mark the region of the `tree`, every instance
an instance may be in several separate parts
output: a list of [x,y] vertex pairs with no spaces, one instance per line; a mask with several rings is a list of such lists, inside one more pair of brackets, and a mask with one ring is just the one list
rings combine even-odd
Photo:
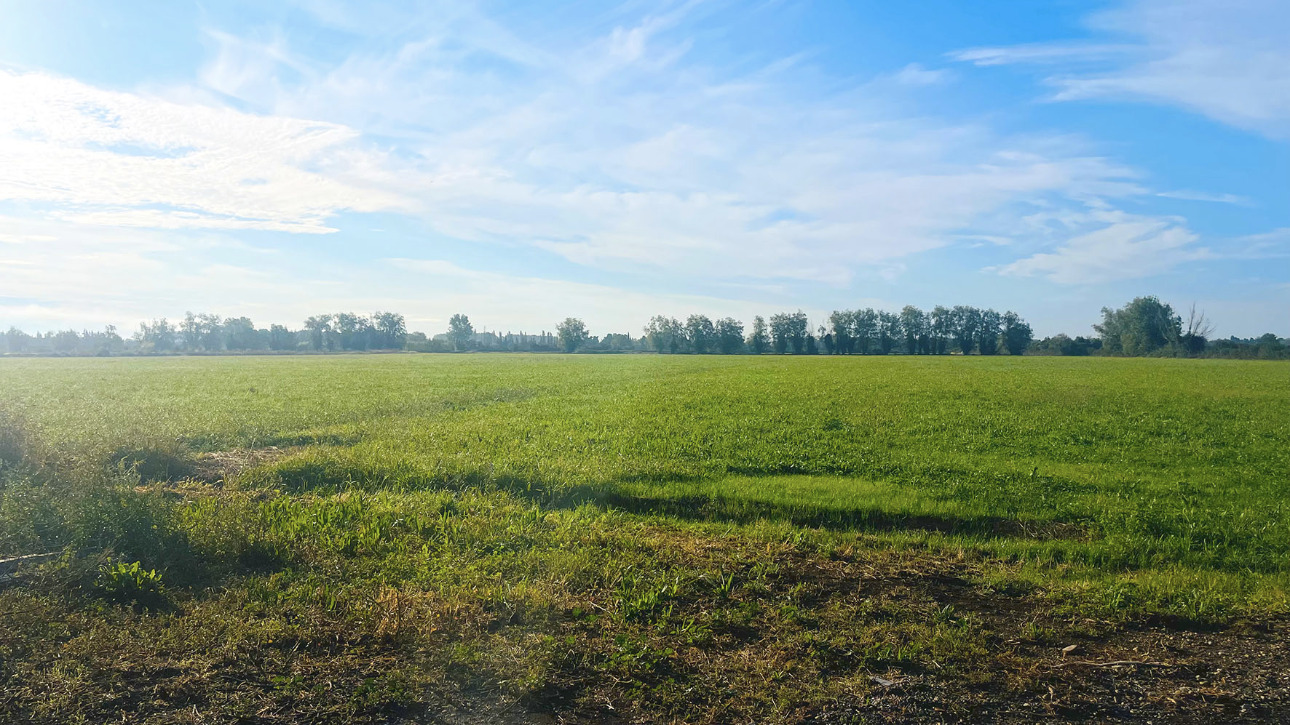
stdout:
[[258,349],[257,331],[250,319],[246,317],[228,318],[223,324],[224,344],[226,349],[234,351],[242,351]]
[[980,311],[973,307],[960,305],[953,308],[950,313],[950,327],[951,333],[961,353],[965,355],[970,354],[975,347],[977,339],[977,334],[980,323]]
[[645,335],[650,343],[658,353],[670,352],[675,354],[681,347],[685,338],[684,328],[677,319],[659,315],[655,315],[644,329]]
[[569,317],[556,326],[558,340],[566,353],[573,353],[590,338],[586,326],[580,319]]
[[831,335],[832,352],[839,354],[850,354],[854,347],[853,339],[851,333],[854,313],[848,310],[832,312],[829,318],[829,331]]
[[1000,331],[1002,327],[1002,316],[992,308],[979,312],[977,332],[977,342],[979,353],[983,355],[993,355],[998,352]]
[[135,335],[135,339],[140,343],[140,347],[146,352],[168,352],[174,350],[177,339],[177,330],[165,317],[149,323],[145,322],[140,324],[140,329]]
[[821,345],[824,349],[825,354],[831,355],[836,354],[836,350],[834,337],[824,325],[820,325],[817,329],[817,336]]
[[269,338],[268,342],[270,350],[281,351],[294,349],[296,346],[295,334],[290,330],[284,326],[279,324],[272,324],[269,330]]
[[329,350],[334,349],[334,339],[332,327],[332,315],[326,313],[325,315],[311,316],[304,322],[304,328],[308,332],[311,348],[316,351]]
[[636,342],[629,334],[623,333],[611,333],[604,336],[601,340],[601,345],[603,349],[615,352],[624,352],[633,350],[637,347]]
[[906,352],[910,354],[918,354],[926,352],[929,324],[925,313],[918,308],[907,304],[900,313],[900,326],[904,335]]
[[1181,319],[1169,305],[1152,296],[1136,298],[1118,310],[1102,308],[1103,322],[1094,326],[1094,330],[1102,337],[1104,349],[1109,352],[1134,356],[1149,355],[1166,347],[1177,344],[1181,337]]
[[793,313],[780,313],[772,316],[770,320],[770,333],[773,344],[773,348],[776,353],[782,354],[791,350],[793,354],[801,354],[804,350],[805,339],[808,334],[808,322],[804,313],[800,311]]
[[7,351],[14,353],[24,353],[29,351],[32,341],[32,337],[20,329],[12,327],[4,334]]
[[861,354],[869,354],[879,335],[879,314],[870,307],[853,313],[852,318],[851,332],[855,349]]
[[880,310],[877,314],[878,320],[878,343],[881,354],[885,355],[890,354],[901,335],[900,319],[898,315]]
[[67,355],[73,354],[80,347],[81,341],[80,335],[74,330],[68,329],[53,334],[52,343],[52,349],[57,353]]
[[377,311],[372,316],[372,324],[375,331],[373,347],[380,349],[403,349],[407,336],[407,331],[404,316],[398,313]]
[[708,352],[710,347],[715,340],[715,327],[709,318],[700,314],[689,316],[685,326],[686,335],[691,347],[691,351],[697,354],[704,354]]
[[1198,355],[1204,352],[1208,338],[1212,335],[1213,329],[1203,311],[1198,312],[1194,302],[1190,308],[1188,318],[1182,329],[1182,333],[1179,339],[1180,346],[1186,355]]
[[728,355],[739,353],[744,344],[743,337],[744,326],[741,322],[729,317],[716,321],[715,326],[716,343],[720,353]]
[[759,315],[754,317],[752,329],[747,341],[748,347],[752,350],[753,354],[759,355],[765,353],[769,345],[769,340],[766,320]]
[[366,350],[372,347],[375,330],[370,319],[364,316],[353,313],[339,313],[334,316],[334,330],[339,339],[340,348],[347,350]]
[[1014,312],[1010,311],[1004,313],[1002,320],[1003,328],[1003,345],[1009,355],[1022,355],[1032,342],[1033,336],[1031,327]]
[[949,309],[941,305],[936,305],[930,314],[929,324],[932,340],[932,350],[934,354],[945,354],[948,350],[948,344],[952,328],[951,322],[952,316]]
[[217,351],[223,348],[225,336],[220,316],[206,313],[196,314],[187,311],[184,321],[180,325],[179,329],[183,348],[189,351]]
[[461,351],[469,349],[474,335],[474,330],[467,316],[463,314],[454,314],[450,319],[447,335],[455,351]]

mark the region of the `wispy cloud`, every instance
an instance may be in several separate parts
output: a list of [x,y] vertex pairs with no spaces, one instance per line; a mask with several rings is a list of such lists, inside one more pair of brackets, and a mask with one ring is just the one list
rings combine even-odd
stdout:
[[404,183],[435,230],[453,237],[484,242],[529,244],[584,266],[621,270],[645,266],[712,279],[785,278],[843,284],[860,268],[954,243],[957,234],[1016,205],[1062,203],[1092,195],[1114,197],[1139,193],[1132,171],[1068,143],[1041,138],[1008,138],[980,125],[911,118],[901,112],[900,92],[946,81],[948,72],[909,65],[850,88],[803,95],[795,65],[772,62],[737,75],[687,58],[692,39],[683,29],[688,4],[666,14],[624,19],[606,32],[578,39],[562,51],[524,40],[501,52],[494,40],[500,31],[468,11],[412,24],[424,34],[394,51],[358,52],[330,69],[301,80],[297,68],[317,65],[295,57],[273,73],[283,50],[275,45],[253,56],[237,55],[254,73],[243,72],[224,54],[213,66],[219,79],[271,78],[238,91],[236,82],[217,81],[220,90],[269,111],[375,130],[401,138],[433,183]]
[[1245,197],[1227,193],[1211,193],[1184,189],[1171,191],[1157,192],[1155,196],[1182,200],[1230,204],[1244,206],[1252,206],[1253,202]]
[[1148,101],[1182,107],[1228,124],[1278,138],[1290,138],[1290,26],[1290,5],[1280,0],[1131,0],[1125,6],[1093,15],[1088,22],[1096,34],[1125,42],[1069,42],[971,49],[956,53],[955,58],[980,65],[1039,64],[1058,70],[1047,81],[1056,88],[1055,100],[1120,99]]
[[1199,238],[1178,219],[1146,217],[1110,210],[1093,210],[1075,222],[1094,229],[1070,237],[1054,251],[1039,253],[1001,267],[997,271],[1004,275],[1042,277],[1061,284],[1095,284],[1154,276],[1170,270],[1184,263],[1210,258],[1212,254],[1206,249],[1195,246]]

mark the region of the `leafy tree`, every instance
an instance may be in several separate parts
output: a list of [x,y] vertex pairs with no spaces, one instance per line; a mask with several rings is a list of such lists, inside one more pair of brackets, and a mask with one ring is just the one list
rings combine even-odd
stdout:
[[140,329],[135,335],[135,339],[139,342],[142,349],[148,352],[169,352],[175,349],[178,335],[177,329],[165,318],[161,318],[150,323],[145,322],[140,324]]
[[269,329],[269,338],[268,343],[271,350],[279,351],[296,349],[296,341],[295,334],[290,330],[284,326],[279,324],[273,324]]
[[184,350],[193,351],[200,349],[202,341],[202,333],[200,324],[195,314],[190,311],[185,314],[184,320],[180,325],[181,339]]
[[978,329],[980,325],[980,311],[973,307],[967,306],[955,306],[950,313],[950,327],[954,341],[963,355],[971,354],[976,345]]
[[804,313],[800,311],[793,313],[780,313],[772,316],[770,320],[770,331],[774,352],[782,354],[790,350],[795,354],[800,354],[804,351],[805,339],[808,333],[808,322]]
[[1010,311],[1004,313],[1002,320],[1003,328],[1003,345],[1009,355],[1022,355],[1029,346],[1033,338],[1031,327],[1014,312]]
[[1109,352],[1133,356],[1148,355],[1172,345],[1176,345],[1181,337],[1181,319],[1169,305],[1152,296],[1137,298],[1118,310],[1102,308],[1103,322],[1093,326],[1103,340],[1103,348]]
[[720,353],[728,355],[739,353],[744,344],[743,337],[744,326],[741,322],[730,317],[726,317],[717,321],[715,327],[716,344]]
[[637,348],[636,342],[629,334],[621,333],[611,333],[604,336],[601,341],[601,345],[604,349],[616,352],[624,352],[633,350]]
[[566,353],[573,353],[590,338],[586,327],[582,320],[575,318],[569,317],[557,325],[556,330],[560,344]]
[[373,314],[371,319],[375,333],[373,347],[381,349],[403,349],[407,336],[407,331],[404,316],[398,313],[377,311]]
[[54,333],[52,337],[52,349],[57,353],[66,355],[76,352],[81,343],[81,337],[75,330],[69,329]]
[[879,314],[871,308],[867,308],[853,312],[851,330],[856,351],[862,354],[869,354],[879,336]]
[[772,350],[777,354],[783,354],[787,352],[789,345],[789,338],[791,325],[790,316],[786,313],[779,313],[771,316],[769,323],[772,343]]
[[930,314],[929,319],[929,326],[932,342],[932,354],[946,354],[948,350],[949,339],[952,331],[952,317],[951,310],[941,305],[936,305]]
[[645,334],[651,345],[660,354],[666,352],[677,353],[684,343],[685,335],[684,328],[677,319],[660,315],[651,318],[649,323],[644,329]]
[[1028,347],[1028,351],[1035,354],[1048,355],[1077,356],[1088,356],[1092,351],[1101,349],[1102,341],[1098,338],[1090,338],[1080,337],[1072,338],[1065,334],[1059,334],[1033,343]]
[[854,339],[851,334],[854,314],[848,310],[832,312],[829,318],[829,333],[831,337],[832,352],[839,354],[850,354],[854,349]]
[[768,328],[765,319],[759,315],[754,317],[752,329],[747,341],[747,344],[754,354],[760,355],[766,352],[769,346]]
[[890,354],[901,335],[900,319],[898,315],[884,311],[877,312],[878,320],[878,343],[881,354],[885,355]]
[[20,329],[11,326],[4,336],[7,352],[18,353],[25,353],[29,351],[32,344],[32,337]]
[[333,316],[329,314],[308,317],[304,324],[304,328],[308,332],[311,348],[316,351],[329,350],[334,350],[334,338],[332,324]]
[[977,332],[977,343],[980,355],[995,355],[998,351],[1000,334],[1002,326],[1002,316],[992,308],[979,312]]
[[236,351],[242,351],[258,349],[257,331],[251,320],[246,317],[225,319],[223,326],[224,344],[226,349]]
[[706,354],[715,340],[716,332],[712,321],[704,315],[698,314],[689,316],[685,326],[686,335],[691,347],[692,352],[699,354]]
[[196,314],[188,312],[180,325],[181,341],[184,349],[191,351],[217,351],[223,348],[225,336],[220,316],[206,313]]
[[910,354],[925,354],[927,345],[929,323],[926,314],[916,306],[906,305],[900,313],[900,326],[904,336],[906,352]]
[[836,349],[834,337],[824,325],[820,325],[817,329],[817,337],[821,345],[824,349],[825,354],[831,355],[836,354]]
[[450,319],[447,335],[455,351],[462,351],[470,348],[474,335],[474,330],[467,316],[463,314],[454,314]]

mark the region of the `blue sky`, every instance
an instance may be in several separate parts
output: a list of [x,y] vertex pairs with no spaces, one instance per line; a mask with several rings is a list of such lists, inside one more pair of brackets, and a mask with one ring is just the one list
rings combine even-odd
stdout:
[[395,309],[407,315],[410,328],[438,332],[454,312],[466,312],[479,328],[536,331],[570,315],[584,318],[594,333],[638,330],[654,314],[750,317],[801,308],[818,323],[833,308],[969,303],[1019,311],[1041,333],[1087,334],[1100,309],[1146,293],[1205,310],[1222,335],[1290,334],[1290,6],[1279,0],[1130,0],[1118,2],[482,2],[0,2],[0,324],[35,329],[136,325],[140,319],[202,311],[293,325],[319,311]]

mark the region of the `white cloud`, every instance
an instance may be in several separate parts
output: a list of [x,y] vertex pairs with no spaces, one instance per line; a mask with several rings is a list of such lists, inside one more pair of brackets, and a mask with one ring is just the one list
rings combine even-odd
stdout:
[[[1290,4],[1280,0],[1132,0],[1119,9],[1100,13],[1089,19],[1094,31],[1128,39],[1126,44],[1084,43],[1060,43],[972,49],[954,54],[958,59],[982,65],[1024,63],[1066,66],[1068,72],[1048,78],[1057,89],[1056,100],[1112,98],[1149,101],[1182,107],[1228,124],[1278,138],[1290,138]],[[1096,62],[1100,67],[1085,67]]]
[[936,85],[946,82],[950,76],[950,72],[943,69],[928,69],[916,63],[906,66],[892,76],[892,80],[899,84],[910,86],[927,86]]
[[1245,206],[1252,206],[1252,201],[1245,197],[1228,193],[1211,193],[1184,189],[1171,191],[1159,192],[1155,196],[1183,200],[1230,204]]
[[[477,20],[435,29],[459,40],[450,48],[428,36],[393,51],[357,53],[311,82],[277,91],[249,87],[241,98],[275,112],[370,128],[397,135],[415,149],[427,174],[402,186],[419,199],[429,224],[446,235],[475,241],[531,244],[582,265],[622,270],[645,265],[707,279],[790,278],[842,284],[859,268],[951,244],[961,231],[1014,205],[1140,193],[1131,171],[1087,152],[1073,139],[1004,139],[979,126],[903,117],[886,98],[903,86],[942,82],[945,73],[914,66],[843,92],[799,98],[791,65],[777,64],[733,78],[690,62],[682,70],[671,67],[688,42],[668,36],[676,14],[623,25],[568,51],[565,58],[520,43],[521,62],[495,54],[487,43],[470,46]],[[246,62],[259,69],[283,51],[276,48]],[[247,75],[221,61],[222,74]],[[309,64],[294,59],[284,73]]]
[[979,66],[994,66],[1026,63],[1069,64],[1073,62],[1085,62],[1104,61],[1132,55],[1137,48],[1130,45],[1119,45],[1067,42],[1063,43],[1040,43],[1011,46],[973,48],[950,53],[952,58]]
[[279,117],[265,117],[212,106],[177,103],[137,94],[107,91],[74,80],[37,73],[0,72],[0,192],[0,200],[47,204],[67,221],[172,228],[202,227],[319,233],[332,231],[327,219],[342,210],[371,211],[411,208],[411,203],[389,184],[388,171],[372,173],[386,162],[357,146],[359,132],[341,125]]
[[1165,272],[1182,263],[1210,258],[1210,251],[1195,246],[1198,237],[1178,219],[1140,216],[1117,211],[1093,210],[1085,216],[1083,225],[1097,228],[1071,237],[1053,252],[1039,253],[999,268],[1000,274],[1016,276],[1039,276],[1061,284],[1095,284],[1148,277]]

